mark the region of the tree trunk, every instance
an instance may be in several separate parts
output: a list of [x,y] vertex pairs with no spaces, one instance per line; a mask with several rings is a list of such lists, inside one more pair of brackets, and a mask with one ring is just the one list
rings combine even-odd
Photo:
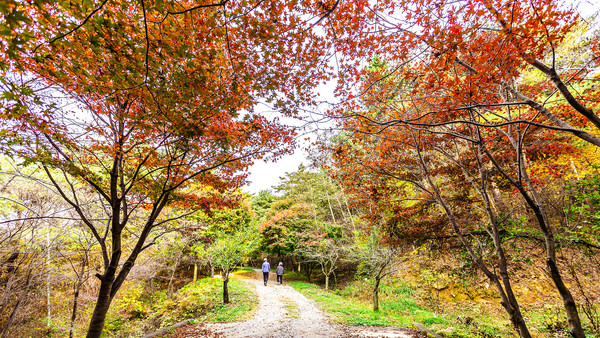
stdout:
[[81,286],[82,285],[78,282],[76,286],[76,291],[75,289],[74,296],[73,305],[69,331],[69,337],[71,338],[73,337],[74,325],[76,318],[78,303],[78,299],[80,292]]
[[46,293],[47,323],[47,327],[50,327],[51,323],[51,296],[50,273],[50,231],[47,230],[46,243]]
[[87,256],[82,263],[82,267],[78,276],[78,279],[76,283],[75,288],[73,299],[73,305],[71,318],[70,322],[69,333],[69,337],[71,338],[73,337],[74,325],[76,318],[78,304],[78,300],[82,284],[83,284],[86,264],[87,260]]
[[196,261],[194,264],[193,282],[194,284],[197,280],[197,275],[198,267]]
[[310,284],[311,280],[312,268],[310,267],[310,263],[306,265],[305,265],[304,269],[307,280]]
[[329,275],[325,275],[325,290],[328,290],[329,282]]
[[32,270],[28,271],[26,286],[19,298],[6,324],[2,333],[2,338],[5,338],[9,332],[11,325],[19,311],[22,303],[23,301],[26,297],[29,292],[29,289],[31,285],[33,278],[32,274]]
[[112,300],[110,296],[114,278],[112,278],[109,280],[103,277],[101,280],[101,284],[95,307],[93,311],[88,330],[86,337],[89,338],[100,338],[102,333],[103,328],[106,316]]
[[380,278],[378,277],[376,277],[375,281],[375,285],[373,289],[373,311],[379,311],[379,305],[378,290],[380,282]]
[[547,258],[547,262],[551,277],[554,282],[557,289],[562,297],[568,320],[569,331],[572,336],[578,338],[584,338],[586,337],[582,327],[576,304],[571,293],[563,281],[555,261]]
[[529,189],[531,197],[523,187],[517,187],[524,198],[533,211],[540,227],[544,235],[546,247],[546,261],[550,274],[552,280],[563,301],[564,306],[568,320],[569,331],[572,336],[578,338],[585,338],[585,334],[583,330],[575,301],[570,291],[563,281],[560,271],[556,263],[556,244],[552,229],[543,203],[529,177],[524,164],[521,164],[519,169],[522,171],[522,175]]
[[502,284],[498,280],[494,272],[494,280],[490,279],[495,285],[501,295],[502,303],[507,312],[514,327],[522,338],[529,338],[531,335],[521,312],[519,304],[513,291],[508,270],[508,264],[500,236],[498,220],[492,209],[494,199],[496,200],[497,212],[504,216],[508,216],[508,210],[503,202],[498,189],[492,181],[492,198],[488,195],[487,182],[488,172],[484,168],[483,163],[481,158],[482,150],[480,145],[477,154],[480,176],[479,181],[482,186],[475,186],[483,200],[486,212],[490,226],[489,233],[493,241],[495,250],[498,256],[498,268]]
[[[491,271],[478,255],[475,252],[470,244],[463,235],[454,214],[450,208],[446,203],[439,190],[432,180],[427,166],[419,150],[419,157],[424,174],[427,181],[433,192],[437,202],[444,210],[455,233],[471,257],[478,267],[488,278],[496,288],[501,299],[501,305],[505,308],[511,319],[511,321],[522,337],[529,338],[530,334],[521,315],[516,299],[512,293],[512,289],[508,278],[508,274],[505,275],[506,278],[504,282],[513,297],[507,295],[496,273]],[[499,235],[496,223],[490,208],[491,206],[485,187],[482,189],[476,189],[480,192],[486,206],[486,210],[491,223],[492,233],[491,237],[494,241],[496,249],[498,249],[504,271],[506,271],[506,265],[503,260],[503,253],[501,245],[499,241]]]
[[223,277],[223,302],[224,304],[228,304],[230,302],[228,290],[228,277],[225,277],[225,274]]

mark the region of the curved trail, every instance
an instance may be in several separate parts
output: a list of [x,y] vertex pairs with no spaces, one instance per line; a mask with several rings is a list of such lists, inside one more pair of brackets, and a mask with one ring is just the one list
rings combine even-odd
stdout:
[[219,323],[210,323],[190,325],[177,330],[177,332],[169,338],[190,337],[298,337],[395,337],[401,338],[418,337],[417,333],[410,329],[396,328],[355,327],[336,324],[331,324],[321,310],[310,300],[290,286],[286,285],[276,285],[274,275],[270,277],[268,285],[264,287],[260,270],[258,270],[255,278],[243,280],[255,288],[259,302],[257,312],[253,318],[241,322]]

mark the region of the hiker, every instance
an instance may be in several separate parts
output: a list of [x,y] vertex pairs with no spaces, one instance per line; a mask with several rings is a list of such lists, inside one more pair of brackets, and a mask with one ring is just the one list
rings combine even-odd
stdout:
[[269,262],[268,262],[267,258],[264,258],[264,262],[262,265],[262,270],[264,278],[264,285],[267,286],[267,283],[270,270],[271,271]]
[[280,261],[276,269],[277,280],[277,284],[280,285],[282,285],[283,284],[282,279],[284,272],[283,263],[281,262]]

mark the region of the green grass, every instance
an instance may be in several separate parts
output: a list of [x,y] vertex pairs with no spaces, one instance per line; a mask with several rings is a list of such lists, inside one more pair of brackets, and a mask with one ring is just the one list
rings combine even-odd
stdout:
[[[331,291],[326,291],[319,286],[301,281],[291,281],[290,285],[309,298],[314,300],[322,309],[330,314],[334,320],[340,323],[350,325],[396,326],[405,327],[412,327],[412,322],[417,322],[447,337],[512,337],[515,333],[506,325],[506,321],[499,321],[497,316],[493,314],[487,314],[476,307],[462,306],[450,312],[436,311],[422,304],[427,304],[415,290],[402,282],[385,283],[380,286],[380,310],[376,312],[372,310],[371,287],[369,283],[357,280],[339,289]],[[469,317],[468,322],[463,319]]]
[[333,292],[328,292],[317,286],[305,282],[295,281],[290,283],[294,288],[315,301],[326,311],[333,315],[336,321],[344,324],[353,325],[400,326],[409,327],[412,321],[416,321],[426,325],[436,323],[445,323],[445,319],[439,317],[431,311],[419,305],[410,298],[398,297],[394,299],[380,299],[380,311],[372,311],[372,304],[366,301],[352,296],[356,287],[350,286],[344,289]]
[[230,304],[222,304],[222,291],[223,283],[221,278],[205,278],[194,283],[190,283],[178,291],[174,298],[175,306],[168,306],[167,310],[171,312],[175,311],[179,320],[194,318],[199,322],[226,322],[242,320],[251,316],[258,303],[253,291],[243,282],[231,278],[228,284]]
[[285,318],[299,318],[299,311],[297,302],[290,298],[282,295],[281,300],[284,305],[283,307],[286,311],[285,316]]

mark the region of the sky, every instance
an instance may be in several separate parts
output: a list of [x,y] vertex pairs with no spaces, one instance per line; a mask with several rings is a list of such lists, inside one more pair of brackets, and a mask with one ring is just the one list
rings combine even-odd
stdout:
[[242,186],[242,191],[255,195],[262,190],[273,190],[272,187],[278,185],[281,177],[285,176],[285,172],[292,172],[296,171],[301,163],[308,164],[306,158],[306,152],[302,149],[297,149],[293,154],[284,156],[275,163],[271,162],[257,161],[250,169],[250,174],[248,178],[251,183],[243,187]]

